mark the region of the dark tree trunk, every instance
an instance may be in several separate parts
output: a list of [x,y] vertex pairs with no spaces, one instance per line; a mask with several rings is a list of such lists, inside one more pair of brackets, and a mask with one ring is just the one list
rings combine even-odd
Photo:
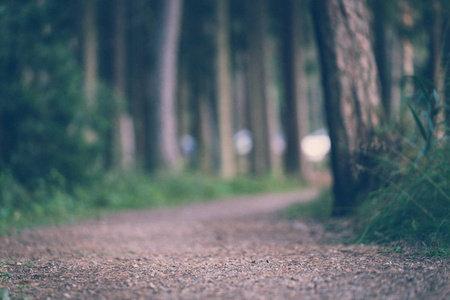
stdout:
[[391,77],[392,73],[390,68],[391,66],[391,60],[389,59],[387,35],[387,21],[385,17],[387,13],[386,8],[386,0],[374,0],[372,5],[374,14],[374,52],[379,73],[381,88],[381,98],[383,102],[384,110],[387,118],[390,118],[391,114],[391,99],[392,79]]
[[357,173],[360,162],[360,155],[362,148],[368,146],[373,129],[379,125],[380,97],[378,87],[378,75],[372,47],[369,12],[366,1],[360,0],[321,0],[312,2],[312,10],[316,34],[320,55],[327,120],[332,147],[331,153],[334,182],[333,189],[335,198],[333,215],[343,215],[351,212],[356,203],[356,195],[360,180]]
[[251,129],[253,136],[252,168],[254,173],[261,175],[269,171],[270,161],[270,143],[269,130],[267,120],[267,100],[266,89],[264,85],[265,81],[264,41],[264,37],[266,33],[266,5],[265,0],[247,0],[248,26],[249,76],[248,84],[249,100],[249,110],[251,121]]
[[282,15],[281,13],[282,22],[282,72],[284,83],[284,113],[286,140],[287,144],[285,156],[285,169],[288,174],[300,174],[304,175],[304,163],[300,145],[301,138],[305,135],[307,120],[302,120],[307,115],[302,111],[307,111],[307,103],[302,98],[302,78],[303,74],[301,41],[300,42],[304,20],[299,19],[303,17],[300,13],[300,4],[298,0],[285,0],[281,1]]
[[150,51],[149,46],[146,42],[150,35],[144,21],[150,14],[148,6],[144,0],[131,2],[132,8],[132,15],[130,27],[131,29],[130,46],[132,50],[130,54],[130,87],[131,107],[135,128],[136,150],[136,165],[141,167],[142,170],[151,171],[155,168],[154,149],[150,145],[152,128],[156,125],[151,126],[149,119],[151,115],[149,103],[150,89],[148,88],[149,74],[149,61]]
[[442,86],[440,80],[442,51],[443,33],[442,31],[443,27],[443,19],[442,17],[440,0],[431,0],[428,7],[425,13],[425,22],[427,26],[427,32],[429,40],[428,45],[429,58],[428,67],[426,71],[426,77],[432,82],[437,89],[441,90]]

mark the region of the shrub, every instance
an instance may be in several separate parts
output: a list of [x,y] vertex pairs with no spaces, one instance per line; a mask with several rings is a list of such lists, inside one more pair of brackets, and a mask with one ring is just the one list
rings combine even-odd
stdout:
[[369,198],[361,207],[360,212],[363,228],[359,241],[366,242],[385,242],[399,240],[430,245],[450,246],[450,144],[449,137],[440,137],[446,132],[445,123],[439,121],[438,115],[442,108],[437,92],[419,79],[413,78],[418,85],[418,93],[415,97],[408,99],[404,103],[411,113],[410,126],[414,129],[408,137],[403,137],[402,142],[398,148],[391,148],[387,157],[374,157],[377,166],[372,171],[380,178],[381,188],[370,194]]

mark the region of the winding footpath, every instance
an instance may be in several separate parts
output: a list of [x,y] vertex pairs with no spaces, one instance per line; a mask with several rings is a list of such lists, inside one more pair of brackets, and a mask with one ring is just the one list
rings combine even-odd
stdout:
[[392,253],[381,247],[362,245],[344,245],[332,242],[320,223],[311,221],[289,221],[279,218],[279,211],[295,202],[309,201],[318,194],[314,189],[298,192],[246,197],[196,204],[180,208],[148,211],[129,212],[68,226],[34,229],[23,232],[20,236],[0,237],[0,299],[450,299],[450,258],[431,258],[412,253]]

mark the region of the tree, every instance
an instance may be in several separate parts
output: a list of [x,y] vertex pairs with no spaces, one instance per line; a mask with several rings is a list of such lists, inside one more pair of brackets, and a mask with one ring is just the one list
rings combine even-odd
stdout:
[[378,0],[372,0],[371,5],[374,16],[373,28],[374,36],[374,52],[380,79],[381,89],[381,97],[385,114],[387,119],[391,119],[399,113],[401,96],[400,87],[402,68],[402,47],[400,40],[398,21],[395,14],[398,6],[398,1]]
[[2,3],[2,18],[0,18],[0,33],[2,37],[2,44],[0,48],[0,146],[0,174],[11,176],[28,190],[44,187],[50,191],[53,185],[68,187],[90,179],[88,175],[92,171],[94,148],[86,143],[82,122],[83,96],[79,89],[83,82],[81,71],[73,54],[70,41],[75,37],[74,28],[69,11],[73,11],[78,3],[68,3],[28,0],[30,1],[9,1]]
[[163,5],[160,39],[158,42],[157,59],[157,99],[158,113],[157,117],[158,127],[158,149],[161,166],[170,169],[176,169],[180,166],[181,158],[178,146],[177,123],[176,102],[178,58],[178,51],[183,0],[166,0]]
[[219,127],[220,143],[221,171],[221,176],[225,178],[230,178],[234,176],[236,172],[236,166],[234,153],[233,136],[234,132],[233,119],[233,106],[231,72],[230,54],[229,19],[229,0],[219,0],[217,6],[218,29],[217,30],[217,78],[218,104]]
[[115,138],[113,144],[115,155],[116,156],[115,163],[119,165],[122,169],[130,169],[134,163],[135,155],[135,145],[133,121],[127,112],[127,104],[125,100],[126,96],[126,37],[126,4],[125,0],[115,0],[115,39],[114,48],[115,52],[114,59],[114,90],[116,106],[114,133]]
[[348,213],[355,207],[357,191],[363,181],[357,172],[362,160],[363,147],[370,145],[373,131],[380,123],[380,96],[378,88],[378,75],[372,45],[372,37],[370,25],[370,16],[367,1],[357,0],[323,0],[312,2],[312,12],[318,46],[320,55],[327,121],[332,147],[331,151],[332,169],[334,180],[333,186],[334,198],[334,215],[343,215]]
[[83,52],[84,70],[85,74],[84,79],[85,93],[89,108],[92,109],[95,105],[95,101],[98,85],[98,36],[96,20],[96,14],[97,10],[96,8],[97,0],[84,0],[84,13],[83,28],[84,48]]
[[155,126],[150,123],[149,119],[153,120],[154,118],[150,116],[149,101],[150,95],[148,87],[149,75],[149,57],[151,56],[150,39],[151,35],[149,31],[148,20],[152,12],[147,1],[141,0],[131,1],[130,41],[129,47],[133,50],[128,53],[130,60],[129,84],[130,90],[129,94],[131,105],[131,112],[134,123],[136,147],[136,164],[144,167],[142,168],[148,171],[154,169],[155,161],[152,149],[150,146],[150,134]]
[[306,16],[300,14],[300,2],[296,0],[285,0],[281,1],[282,9],[281,17],[282,21],[282,62],[284,85],[284,112],[285,128],[287,144],[285,158],[285,168],[288,173],[305,175],[305,165],[300,146],[301,138],[306,135],[306,120],[307,102],[303,100],[301,90],[306,87],[301,86],[303,73],[303,65],[302,52],[300,40],[302,32],[302,25],[306,22],[302,19]]
[[249,57],[248,76],[249,108],[251,129],[253,136],[253,171],[257,174],[261,175],[269,170],[270,162],[270,140],[267,111],[267,97],[265,84],[266,66],[264,50],[265,50],[264,40],[266,32],[266,5],[265,0],[251,0],[246,1],[248,18],[248,53]]

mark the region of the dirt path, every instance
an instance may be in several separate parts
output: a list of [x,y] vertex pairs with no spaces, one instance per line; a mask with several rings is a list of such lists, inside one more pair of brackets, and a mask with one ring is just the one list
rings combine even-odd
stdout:
[[385,253],[380,247],[358,245],[350,246],[327,243],[321,225],[317,223],[280,220],[276,212],[294,202],[309,200],[317,194],[314,190],[295,193],[248,197],[239,199],[201,204],[175,209],[126,213],[73,226],[29,230],[20,236],[0,238],[0,299],[107,299],[340,299],[450,299],[450,259],[432,258],[409,254]]

